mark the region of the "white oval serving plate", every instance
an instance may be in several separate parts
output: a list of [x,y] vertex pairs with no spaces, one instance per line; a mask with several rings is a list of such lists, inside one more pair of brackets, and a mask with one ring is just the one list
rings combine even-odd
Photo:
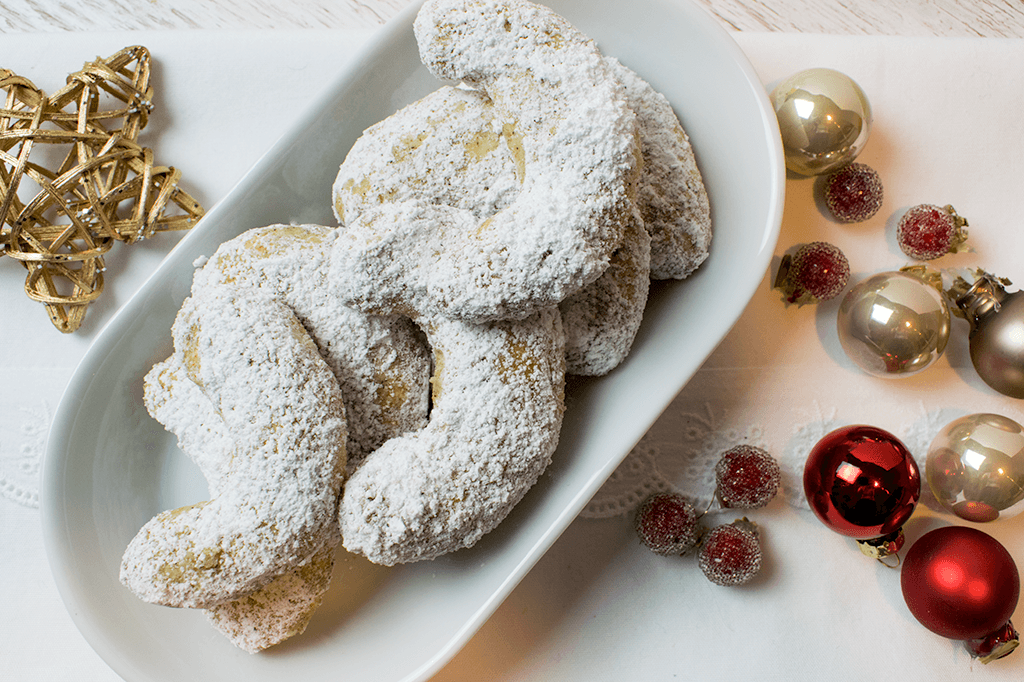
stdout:
[[729,35],[689,0],[552,0],[547,3],[670,98],[691,138],[711,199],[715,233],[711,256],[687,282],[655,283],[641,332],[628,360],[606,378],[569,381],[563,436],[551,467],[500,528],[473,547],[434,561],[386,569],[340,551],[331,591],[304,634],[259,655],[244,654],[211,627],[201,612],[160,607],[141,602],[117,581],[121,553],[139,528],[158,511],[204,499],[205,481],[142,404],[142,378],[153,364],[170,354],[170,325],[190,286],[195,260],[248,228],[284,222],[333,224],[329,194],[337,167],[363,129],[439,86],[420,64],[411,27],[415,6],[388,24],[290,133],[279,140],[242,180],[172,251],[163,264],[99,335],[72,378],[54,419],[43,468],[42,509],[45,543],[57,585],[73,619],[95,651],[125,680],[251,681],[422,680],[431,676],[460,649],[564,530],[738,319],[770,264],[781,221],[785,174],[776,120],[753,69]]

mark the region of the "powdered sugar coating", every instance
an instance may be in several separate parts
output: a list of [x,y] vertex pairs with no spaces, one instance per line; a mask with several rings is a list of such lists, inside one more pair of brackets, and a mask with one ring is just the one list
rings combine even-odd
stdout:
[[229,470],[235,441],[211,401],[197,384],[187,377],[181,354],[172,354],[169,358],[155,365],[143,379],[143,400],[149,414],[177,437],[179,447],[198,467],[206,480],[211,494],[215,495],[221,488]]
[[206,612],[209,621],[238,647],[250,653],[256,653],[304,632],[309,622],[330,586],[334,564],[336,545],[332,543],[319,551],[307,562],[279,576],[260,590],[235,600],[211,607]]
[[[617,366],[628,354],[639,327],[646,301],[648,275],[658,279],[687,277],[708,257],[712,232],[709,202],[691,145],[668,100],[634,72],[613,58],[605,57],[610,70],[620,82],[627,105],[636,112],[644,162],[637,189],[637,205],[650,239],[637,235],[635,210],[626,216],[623,246],[615,252],[603,277],[560,302],[566,325],[567,373],[600,376]],[[486,220],[513,203],[520,190],[520,172],[516,159],[516,140],[510,137],[511,128],[502,125],[487,94],[464,88],[443,87],[366,130],[343,162],[333,188],[335,214],[341,222],[358,220],[363,213],[385,204],[418,203],[455,208],[471,213],[476,220]],[[391,247],[380,244],[379,253],[391,253]]]
[[[523,318],[542,307],[551,306],[598,278],[621,241],[623,217],[631,208],[640,161],[634,113],[626,106],[616,82],[593,43],[548,9],[517,0],[428,0],[416,17],[414,28],[424,64],[439,78],[466,82],[488,93],[509,140],[514,140],[517,165],[521,170],[522,190],[510,206],[483,221],[457,207],[425,206],[416,202],[380,205],[347,222],[339,236],[332,276],[335,291],[348,303],[367,312],[415,312],[430,317],[445,315],[471,321]],[[408,140],[415,140],[422,130],[411,130]]]
[[369,456],[346,483],[339,514],[344,546],[374,562],[387,565],[430,559],[473,544],[499,524],[532,486],[549,463],[556,446],[564,407],[564,345],[560,316],[556,309],[544,309],[523,321],[503,321],[475,324],[440,317],[422,322],[435,353],[434,402],[429,425],[422,431],[392,439]]
[[[329,265],[330,228],[314,225],[273,225],[250,230],[222,244],[211,258],[203,259],[193,285],[195,290],[227,285],[244,287],[286,304],[310,334],[341,385],[349,425],[348,448],[350,469],[387,438],[425,426],[429,396],[430,357],[420,332],[408,319],[372,317],[344,307],[326,293],[326,275]],[[335,549],[341,535],[332,523],[330,538],[313,558],[282,573],[261,589],[234,600],[207,607],[210,621],[239,647],[254,653],[302,632],[329,586]],[[181,352],[154,366],[144,379],[144,400],[151,415],[177,436],[180,449],[198,465],[209,485],[212,498],[218,496],[231,465],[235,441],[204,391],[186,376]]]
[[217,471],[217,494],[208,501],[161,513],[144,525],[126,549],[121,564],[121,581],[143,600],[173,606],[205,608],[254,592],[288,569],[306,561],[333,538],[332,520],[345,472],[347,434],[343,402],[336,379],[294,314],[278,301],[247,289],[223,285],[197,290],[184,304],[171,330],[187,376],[202,388],[234,441],[229,465]]
[[[357,218],[365,211],[387,203],[416,202],[433,206],[453,206],[471,213],[478,219],[487,219],[512,203],[520,191],[512,143],[496,120],[494,107],[484,93],[459,88],[443,87],[370,128],[354,145],[341,167],[333,191],[335,211],[339,219]],[[560,303],[565,324],[567,373],[584,375],[603,375],[615,367],[627,356],[641,322],[649,288],[650,239],[635,208],[627,215],[622,245],[612,255],[608,268],[599,279]],[[394,141],[406,139],[414,129],[422,130],[414,145],[395,146]]]
[[[206,613],[211,623],[237,646],[251,653],[260,651],[303,632],[330,585],[336,549],[341,534],[335,534],[309,561],[286,571],[258,590],[237,599],[208,607]],[[144,382],[144,401],[150,414],[178,437],[179,447],[196,463],[207,480],[212,498],[218,496],[231,464],[230,456],[235,444],[222,419],[201,389],[186,376],[179,355],[173,355],[165,361],[157,364],[147,375]]]
[[627,104],[636,112],[643,159],[643,169],[638,187],[636,202],[651,238],[651,277],[655,279],[684,279],[697,269],[709,255],[712,237],[712,222],[709,200],[690,140],[667,98],[637,74],[612,57],[607,57],[606,61],[611,71],[621,84]]
[[357,221],[362,213],[382,204],[423,203],[451,206],[470,213],[477,220],[485,220],[512,204],[520,189],[514,149],[517,143],[511,129],[502,125],[488,96],[481,91],[444,86],[366,129],[353,145],[340,167],[332,191],[334,213],[341,224]]
[[347,307],[327,292],[333,230],[319,225],[278,225],[254,228],[220,245],[204,267],[195,274],[193,291],[225,283],[245,287],[282,302],[294,313],[316,344],[339,382],[346,408],[349,436],[347,448],[350,469],[389,438],[425,426],[429,399],[430,355],[421,333],[409,319],[397,316],[372,316]]
[[563,319],[566,337],[566,364],[568,373],[587,376],[600,376],[606,374],[619,365],[629,353],[642,322],[650,285],[651,240],[638,213],[635,212],[633,219],[627,222],[627,229],[622,246],[612,256],[609,267],[597,281],[565,299],[559,306]]

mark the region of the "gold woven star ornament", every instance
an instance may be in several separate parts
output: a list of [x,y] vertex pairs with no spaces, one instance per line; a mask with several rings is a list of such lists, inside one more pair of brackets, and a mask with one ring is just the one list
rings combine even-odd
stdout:
[[67,334],[80,328],[87,306],[103,292],[104,255],[116,241],[132,244],[157,232],[190,229],[204,213],[203,207],[178,186],[180,172],[171,167],[155,166],[152,151],[136,142],[152,108],[149,50],[140,46],[131,46],[105,59],[96,59],[68,77],[66,86],[49,97],[27,79],[0,67],[0,94],[6,94],[0,113],[0,254],[21,262],[28,271],[24,289],[30,298],[43,303],[54,326]]

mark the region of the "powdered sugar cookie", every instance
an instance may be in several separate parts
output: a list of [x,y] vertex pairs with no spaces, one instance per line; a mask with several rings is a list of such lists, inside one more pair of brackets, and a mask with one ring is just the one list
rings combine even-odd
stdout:
[[336,544],[331,543],[320,550],[304,564],[282,574],[259,590],[235,600],[216,605],[206,610],[209,621],[238,647],[250,653],[256,653],[304,632],[315,611],[321,604],[330,584],[333,572]]
[[[342,386],[349,427],[348,445],[350,469],[388,438],[426,425],[431,358],[418,329],[408,319],[372,317],[345,307],[325,293],[330,229],[314,225],[274,225],[253,229],[221,245],[195,277],[195,290],[222,285],[241,286],[278,300],[292,310],[314,340]],[[254,653],[302,632],[330,584],[335,547],[340,538],[337,533],[308,561],[281,574],[264,587],[239,599],[208,607],[207,614],[213,624],[239,647]],[[236,442],[204,391],[186,376],[180,353],[155,366],[144,379],[144,400],[151,415],[177,436],[180,449],[196,462],[207,481],[213,498],[217,496],[229,469]]]
[[423,322],[434,351],[433,407],[427,428],[392,440],[370,455],[346,483],[339,514],[344,547],[385,566],[428,559],[472,545],[501,522],[532,486],[549,463],[557,443],[564,406],[564,349],[560,314],[549,307],[522,321],[504,321],[474,324],[441,317]]
[[645,225],[651,236],[651,277],[655,279],[682,279],[690,275],[708,256],[712,235],[712,226],[709,199],[688,137],[668,100],[637,74],[610,56],[606,60],[612,72],[622,85],[627,103],[636,112],[644,163],[636,199]]
[[471,214],[477,221],[485,221],[512,204],[521,189],[516,162],[518,140],[498,118],[489,97],[481,91],[444,86],[367,129],[355,142],[340,167],[332,191],[334,212],[340,223],[346,225],[359,220],[362,214],[384,204],[422,203],[450,206]]
[[[341,167],[333,191],[335,210],[339,220],[357,217],[378,205],[406,202],[456,207],[484,220],[513,203],[520,190],[514,156],[515,143],[506,136],[488,97],[482,92],[444,86],[372,127],[356,142]],[[649,286],[649,239],[637,210],[629,212],[621,247],[614,252],[603,276],[560,303],[566,324],[567,372],[571,374],[596,375],[607,373],[627,355],[642,319]],[[404,148],[400,155],[386,145],[418,128],[421,132],[414,148]]]
[[327,292],[332,230],[319,225],[273,225],[252,229],[220,245],[204,267],[195,274],[193,291],[221,284],[231,284],[260,292],[287,305],[311,336],[339,382],[346,408],[349,436],[347,450],[350,469],[390,437],[425,426],[429,397],[430,355],[419,330],[406,317],[370,315],[352,309]]
[[333,521],[345,472],[347,436],[344,407],[337,381],[308,334],[289,309],[277,300],[242,287],[222,285],[202,288],[186,300],[173,326],[173,337],[188,378],[202,387],[235,443],[225,467],[216,469],[217,495],[204,502],[159,514],[140,529],[125,551],[121,566],[121,581],[145,601],[174,606],[205,608],[252,593],[292,567],[305,563],[334,537]]
[[184,368],[181,354],[176,353],[153,367],[143,379],[143,400],[149,414],[177,438],[179,449],[195,463],[203,475],[212,494],[219,491],[230,467],[232,453],[235,448],[235,441],[215,407],[199,386],[189,379]]
[[[303,632],[330,585],[336,549],[340,536],[335,535],[307,562],[286,571],[258,590],[237,599],[208,607],[206,613],[211,623],[237,646],[251,653],[258,652]],[[224,422],[202,390],[186,376],[178,354],[151,368],[144,381],[144,401],[150,414],[178,437],[179,448],[197,464],[207,481],[211,497],[218,497],[229,472],[235,443]]]
[[651,241],[638,212],[634,212],[633,219],[627,222],[627,229],[622,246],[613,254],[609,268],[597,281],[564,300],[559,306],[563,318],[566,340],[566,361],[567,373],[588,376],[600,376],[608,373],[622,362],[629,353],[641,324],[650,286],[649,267],[651,252]]
[[[472,321],[523,318],[540,308],[555,304],[601,276],[622,238],[622,219],[631,209],[640,159],[635,118],[594,44],[549,9],[519,0],[427,0],[413,23],[423,63],[439,78],[465,82],[485,92],[493,102],[505,138],[512,142],[522,190],[508,207],[483,220],[457,207],[412,202],[388,203],[363,212],[340,231],[332,272],[333,289],[347,302],[368,312],[416,312],[431,318],[441,315]],[[414,130],[391,141],[398,151],[417,145],[422,130]]]

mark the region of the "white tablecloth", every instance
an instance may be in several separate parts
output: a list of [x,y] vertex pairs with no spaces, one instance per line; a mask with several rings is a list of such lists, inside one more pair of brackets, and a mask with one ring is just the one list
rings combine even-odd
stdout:
[[[738,324],[586,510],[462,652],[437,676],[438,680],[551,680],[811,678],[856,679],[879,675],[929,680],[960,679],[973,672],[996,681],[1024,676],[1024,653],[984,667],[916,623],[903,605],[897,573],[861,556],[850,541],[827,531],[805,508],[798,476],[808,448],[833,426],[859,422],[882,426],[903,438],[922,464],[928,443],[945,422],[969,412],[993,411],[1024,422],[1021,402],[996,395],[975,377],[967,354],[966,323],[956,319],[951,342],[941,362],[917,377],[896,381],[866,377],[843,355],[834,330],[838,300],[817,306],[785,307],[766,279]],[[899,214],[915,203],[953,204],[969,221],[971,252],[943,258],[940,267],[979,266],[1024,283],[1021,192],[1024,175],[1024,42],[1008,40],[870,38],[742,33],[735,36],[768,86],[794,71],[815,66],[837,67],[862,84],[874,108],[873,134],[860,160],[878,169],[886,186],[883,209],[865,224],[841,225],[825,217],[816,198],[816,180],[790,177],[779,255],[799,243],[825,238],[843,248],[852,263],[853,281],[907,263],[893,237]],[[370,32],[124,33],[5,36],[3,65],[52,91],[85,62],[132,44],[145,44],[153,52],[157,91],[156,111],[139,141],[154,148],[158,163],[181,168],[185,187],[208,207],[214,205]],[[49,573],[39,529],[38,476],[49,420],[72,370],[97,332],[175,243],[167,234],[109,255],[106,290],[78,333],[65,337],[52,328],[42,308],[22,294],[23,268],[0,258],[0,290],[5,291],[0,327],[0,545],[0,614],[0,665],[6,679],[96,682],[118,679],[80,637],[62,605]],[[777,455],[785,471],[784,494],[765,509],[748,514],[762,526],[767,561],[760,577],[742,589],[724,589],[705,582],[692,558],[662,559],[638,547],[629,517],[638,500],[655,489],[679,489],[698,497],[710,493],[709,467],[721,451],[738,441],[759,444]],[[1010,519],[987,527],[1024,566],[1024,524]],[[924,503],[906,529],[910,540],[947,518]]]

